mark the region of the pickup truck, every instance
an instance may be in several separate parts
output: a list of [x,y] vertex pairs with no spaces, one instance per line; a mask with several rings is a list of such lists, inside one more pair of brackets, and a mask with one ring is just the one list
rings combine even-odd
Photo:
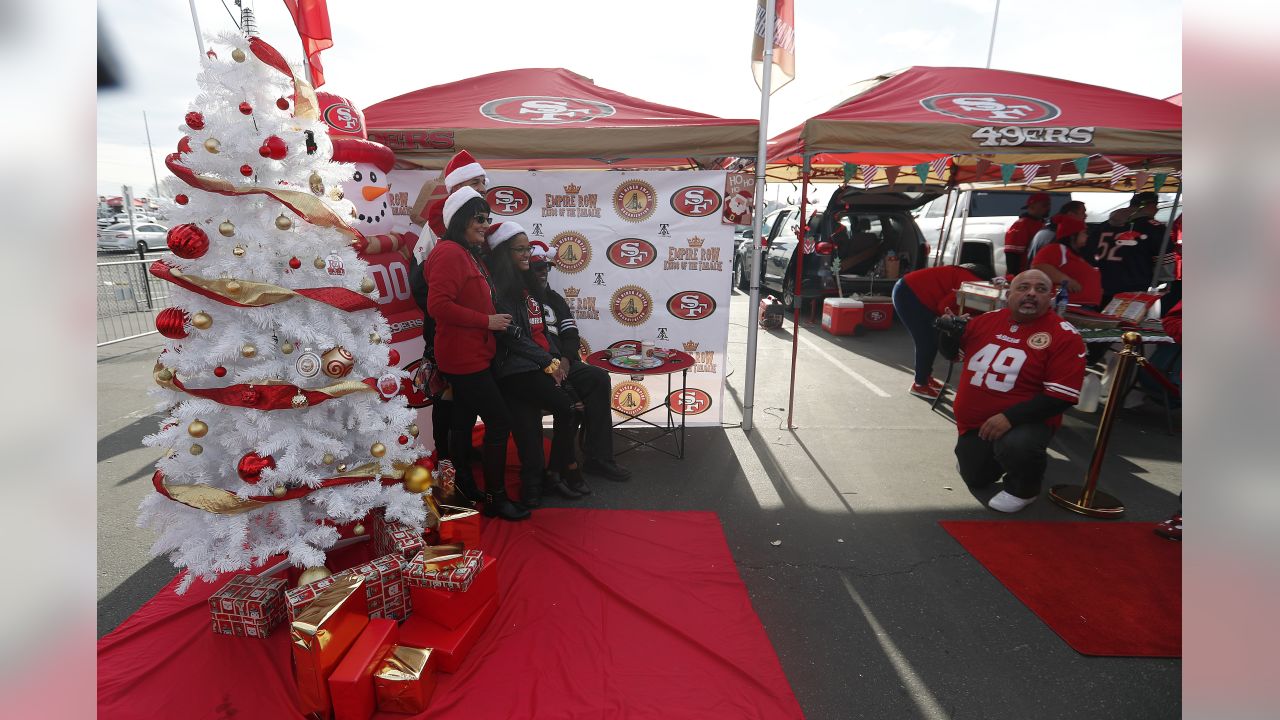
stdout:
[[[915,214],[915,220],[927,242],[935,251],[929,253],[927,266],[973,263],[983,264],[994,268],[996,276],[1005,276],[1004,236],[1025,206],[1031,192],[972,190],[956,190],[951,197],[941,196],[922,206]],[[1072,198],[1069,192],[1051,193],[1051,215]]]

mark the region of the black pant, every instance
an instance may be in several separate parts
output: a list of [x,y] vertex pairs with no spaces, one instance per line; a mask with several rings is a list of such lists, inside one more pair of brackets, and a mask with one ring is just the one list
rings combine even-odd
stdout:
[[450,432],[450,448],[459,482],[464,487],[474,483],[468,458],[474,423],[477,416],[486,424],[482,453],[482,464],[484,475],[484,491],[491,493],[503,491],[507,440],[511,432],[511,415],[491,371],[487,369],[476,373],[462,375],[446,374],[455,395]]
[[520,458],[522,484],[541,484],[543,471],[547,466],[543,451],[542,410],[550,410],[553,416],[553,437],[551,450],[550,467],[559,472],[576,462],[573,447],[574,410],[570,398],[564,390],[556,385],[551,376],[540,369],[506,376],[499,380],[499,385],[513,415],[513,434]]
[[[442,398],[438,398],[433,402],[431,415],[432,421],[432,435],[437,454],[439,460],[452,459],[453,455],[450,445],[450,435],[454,404],[453,400],[446,400]],[[461,461],[466,462],[465,455]]]
[[966,484],[973,489],[989,486],[1005,474],[1004,489],[1010,494],[1023,499],[1036,497],[1039,493],[1047,464],[1047,448],[1055,430],[1044,423],[1032,422],[1015,426],[994,442],[981,439],[976,428],[959,436],[955,449],[961,475]]
[[613,458],[612,431],[612,421],[610,403],[611,384],[608,371],[585,363],[577,362],[569,369],[568,380],[585,406],[582,414],[583,448],[585,457],[600,462],[611,462]]

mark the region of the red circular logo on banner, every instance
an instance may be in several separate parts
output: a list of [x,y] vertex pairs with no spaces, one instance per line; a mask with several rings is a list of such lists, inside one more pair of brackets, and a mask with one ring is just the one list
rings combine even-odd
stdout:
[[503,216],[511,216],[523,213],[531,206],[532,202],[531,196],[525,190],[512,186],[498,186],[487,191],[484,198],[490,207],[492,213]]
[[612,243],[607,250],[607,258],[613,264],[624,269],[636,269],[645,267],[651,264],[657,257],[657,250],[652,244],[645,240],[636,238],[625,238]]
[[716,311],[716,302],[712,296],[702,291],[690,290],[676,293],[669,298],[666,304],[667,310],[675,317],[685,320],[699,320],[709,316]]
[[985,123],[1010,124],[1031,124],[1053,120],[1062,114],[1060,108],[1052,103],[1037,98],[1015,95],[976,92],[972,93],[950,93],[931,96],[920,100],[920,104],[927,110],[952,117]]
[[322,115],[324,122],[337,130],[341,132],[359,136],[364,134],[360,113],[344,101],[340,101],[326,107]]
[[676,191],[671,198],[671,205],[674,210],[681,215],[689,217],[703,217],[713,214],[720,209],[722,202],[720,194],[710,187],[702,186],[689,186]]
[[674,391],[667,398],[669,406],[676,412],[685,416],[699,415],[711,408],[712,400],[708,393],[698,388]]
[[480,106],[480,112],[487,117],[502,122],[532,125],[548,125],[580,123],[611,116],[616,113],[616,108],[606,103],[559,96],[516,96],[492,100]]

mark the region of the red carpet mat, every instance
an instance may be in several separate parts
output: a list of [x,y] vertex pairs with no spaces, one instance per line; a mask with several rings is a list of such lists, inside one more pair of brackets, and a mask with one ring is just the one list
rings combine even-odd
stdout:
[[1075,650],[1086,655],[1111,656],[1181,657],[1181,543],[1156,536],[1149,522],[1069,522],[947,521],[938,523],[1009,590]]
[[[499,558],[500,609],[457,674],[442,674],[429,711],[417,717],[435,720],[482,720],[516,718],[625,718],[700,719],[803,718],[802,714],[737,571],[714,513],[542,509],[522,523],[487,522],[481,544]],[[206,601],[230,576],[211,584],[198,582],[182,597],[167,587],[98,644],[99,718],[107,720],[180,717],[237,720],[300,719],[290,667],[287,627],[280,626],[264,641],[213,635]],[[381,720],[411,716],[379,714]]]

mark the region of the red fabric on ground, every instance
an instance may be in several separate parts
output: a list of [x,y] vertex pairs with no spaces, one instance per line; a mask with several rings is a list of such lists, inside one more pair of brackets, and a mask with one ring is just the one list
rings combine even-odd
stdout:
[[[540,509],[525,523],[485,522],[482,546],[499,557],[499,612],[457,674],[442,675],[428,712],[418,717],[438,720],[489,718],[803,718],[737,570],[714,513]],[[175,596],[171,584],[98,644],[99,718],[187,717],[299,718],[290,667],[287,629],[280,625],[266,641],[213,635],[206,600],[229,576],[211,584],[197,582],[184,597]],[[386,720],[411,716],[378,714]]]
[[946,521],[940,523],[962,546],[1071,647],[1084,655],[1113,656],[1181,657],[1181,543],[1154,535],[1152,522],[1070,522]]

